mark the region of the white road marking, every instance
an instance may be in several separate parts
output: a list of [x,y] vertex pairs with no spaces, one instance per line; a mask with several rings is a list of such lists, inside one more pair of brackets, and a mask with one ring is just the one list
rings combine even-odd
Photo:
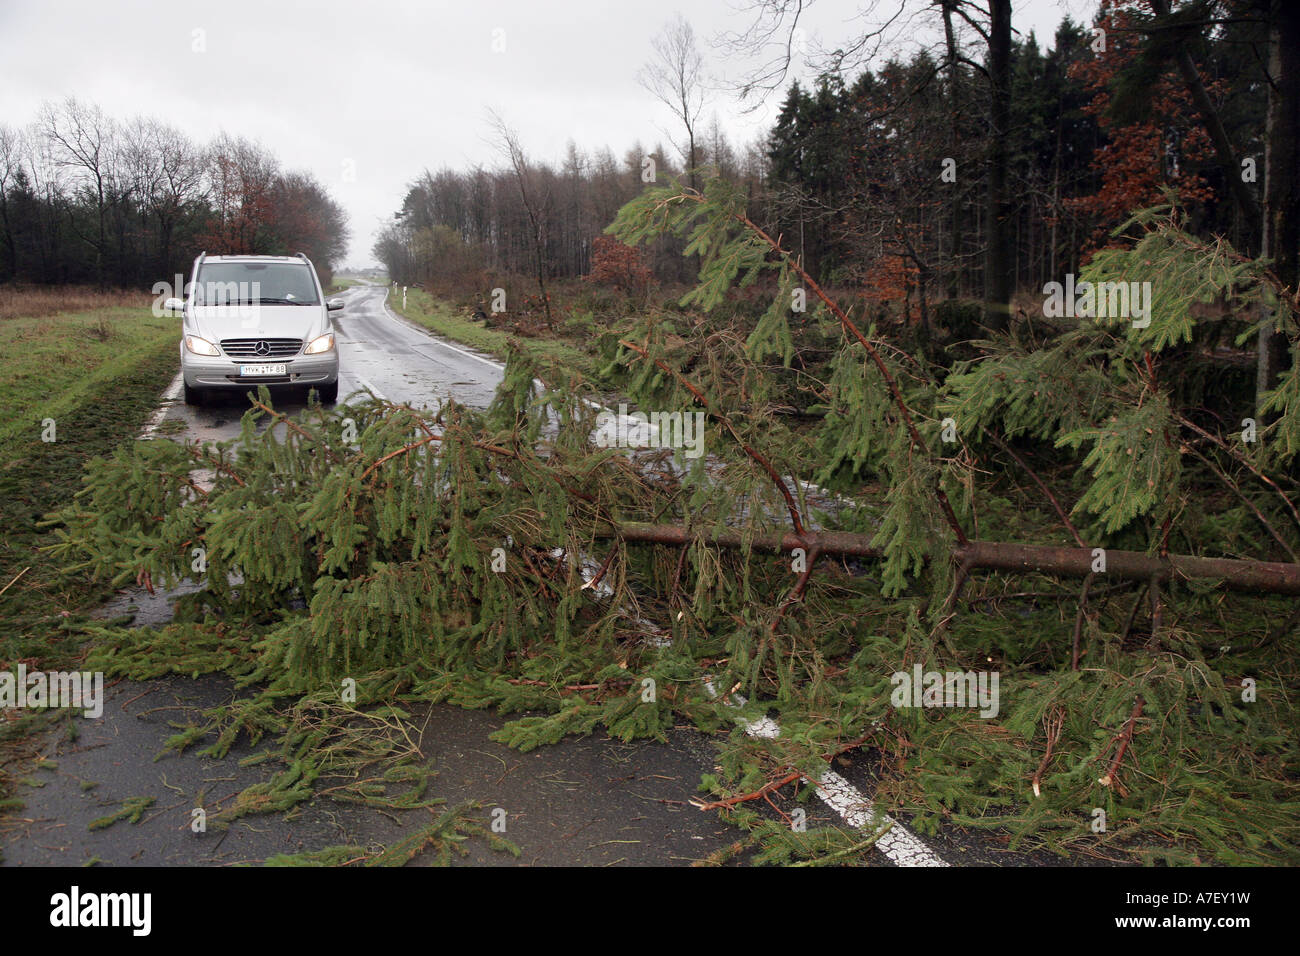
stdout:
[[827,769],[818,780],[817,794],[823,802],[839,813],[850,826],[861,829],[878,829],[886,824],[893,823],[878,839],[875,846],[898,866],[913,867],[923,866],[940,867],[949,865],[924,844],[919,838],[900,823],[875,809],[871,802],[837,772]]
[[180,398],[183,388],[184,381],[182,372],[178,372],[173,380],[160,397],[160,404],[150,415],[139,436],[139,440],[151,440],[165,418],[169,405]]
[[[838,773],[828,768],[815,783],[816,793],[823,803],[839,814],[850,827],[875,830],[888,823],[893,825],[876,842],[875,846],[898,866],[945,866],[949,865],[899,822],[876,810],[871,801]],[[141,435],[142,439],[150,439],[165,417],[168,403],[179,399],[183,385],[183,375],[179,372],[162,397],[162,404],[152,414]],[[736,719],[750,736],[769,739],[779,737],[780,725],[765,715],[757,720]],[[502,371],[504,366],[452,345],[430,334],[429,337],[443,346]],[[588,587],[599,567],[585,555],[580,555],[582,571]],[[353,374],[354,378],[379,399],[386,400],[381,392],[363,377]],[[603,597],[613,593],[606,583],[600,582],[597,587]],[[668,643],[666,638],[651,637],[649,642],[661,645]],[[387,306],[387,290],[382,306],[394,319],[399,319]],[[716,696],[716,690],[710,681],[704,683],[710,695]],[[591,407],[609,411],[596,403],[583,399]],[[743,706],[743,698],[733,695],[739,702],[730,706]],[[641,621],[654,632],[659,632],[658,628]],[[810,483],[803,483],[806,488],[817,488]],[[564,557],[563,551],[559,549],[557,557]]]
[[[444,339],[425,330],[421,330],[431,339],[444,347],[481,362],[499,371],[504,371],[504,365],[451,344]],[[402,320],[387,304],[388,291],[386,291],[384,299],[381,304],[384,310],[395,320],[406,324]]]
[[359,375],[353,373],[352,377],[365,388],[371,392],[376,398],[382,401],[387,401],[385,395],[366,379]]
[[[871,801],[841,775],[828,768],[819,777],[814,786],[818,797],[845,820],[848,825],[857,829],[875,831],[887,824],[893,824],[876,842],[875,847],[898,866],[907,867],[923,866],[940,867],[949,865],[930,849],[901,823],[875,809]],[[736,718],[748,735],[761,738],[772,739],[780,736],[779,723],[765,716],[755,720]],[[734,701],[727,704],[733,707],[743,706],[746,702],[739,694],[733,694]],[[717,697],[717,692],[712,682],[705,680],[705,687],[710,696]]]

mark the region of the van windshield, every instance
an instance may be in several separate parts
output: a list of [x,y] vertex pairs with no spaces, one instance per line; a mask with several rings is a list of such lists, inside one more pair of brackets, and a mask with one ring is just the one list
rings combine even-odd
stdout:
[[305,263],[223,262],[208,262],[201,266],[194,292],[194,304],[199,305],[282,304],[289,305],[319,305],[312,269]]

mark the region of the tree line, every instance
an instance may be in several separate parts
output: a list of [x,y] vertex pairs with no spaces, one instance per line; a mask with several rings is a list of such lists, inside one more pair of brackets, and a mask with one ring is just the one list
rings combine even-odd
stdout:
[[[613,220],[618,210],[649,184],[687,175],[686,166],[660,143],[650,148],[637,142],[619,158],[606,146],[589,153],[571,142],[559,163],[537,160],[520,150],[499,169],[480,166],[467,170],[424,171],[409,187],[400,209],[379,235],[373,251],[394,279],[402,283],[469,282],[484,269],[509,274],[532,276],[539,246],[545,278],[569,278],[588,274],[592,267],[593,242]],[[737,150],[715,122],[696,150],[705,165],[714,167],[732,180],[746,184],[755,196],[761,195],[767,162],[758,147]],[[690,278],[678,244],[659,243],[651,254],[658,277],[682,282]]]
[[204,145],[166,122],[142,115],[119,121],[92,103],[73,98],[43,104],[34,122],[23,128],[0,125],[0,281],[42,284],[82,283],[108,287],[140,287],[177,273],[187,274],[194,257],[204,249],[210,254],[286,254],[305,251],[326,278],[345,252],[348,232],[345,212],[310,173],[284,169],[273,152],[252,140],[224,133]]
[[[653,161],[657,181],[676,176],[695,186],[706,169],[747,191],[749,216],[774,235],[784,235],[819,281],[860,286],[913,321],[928,324],[934,303],[960,297],[992,299],[1005,317],[1015,290],[1035,290],[1078,269],[1132,210],[1152,205],[1174,188],[1196,233],[1223,235],[1246,254],[1260,251],[1269,82],[1261,65],[1268,59],[1272,18],[1266,0],[1185,3],[1171,10],[1166,0],[1103,0],[1090,28],[1064,17],[1046,53],[1033,35],[1012,34],[1009,1],[945,0],[926,12],[942,27],[942,42],[872,69],[828,69],[812,87],[790,83],[774,125],[762,142],[736,150],[718,128],[702,132],[686,74],[700,62],[689,30],[673,24],[656,48],[679,69],[658,69],[654,94],[671,106],[682,130],[677,154],[634,147],[618,162],[606,147],[589,156],[572,144],[560,164],[526,160],[522,167],[426,172],[410,185],[400,210],[374,250],[399,281],[418,282],[483,267],[529,275],[534,254],[527,196],[540,223],[538,242],[547,278],[587,275],[592,243],[622,204],[646,187],[645,164]],[[649,263],[660,280],[686,280],[679,249],[658,244]],[[790,4],[767,0],[761,5],[778,12]]]

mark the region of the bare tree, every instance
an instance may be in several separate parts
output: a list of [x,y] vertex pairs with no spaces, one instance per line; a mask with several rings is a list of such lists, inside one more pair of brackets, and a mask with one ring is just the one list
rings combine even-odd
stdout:
[[5,250],[7,261],[7,276],[14,277],[17,271],[17,254],[16,241],[9,214],[9,193],[22,167],[24,147],[22,132],[17,129],[4,125],[0,125],[0,224],[3,228],[5,237]]
[[685,131],[685,144],[674,143],[685,163],[691,188],[696,188],[696,130],[706,97],[706,79],[701,55],[692,26],[678,13],[676,19],[666,24],[659,36],[652,40],[655,57],[638,72],[638,82],[670,109]]
[[860,24],[871,24],[846,43],[835,47],[827,47],[813,41],[801,21],[815,0],[750,0],[736,5],[737,12],[751,16],[748,28],[738,32],[723,32],[712,43],[724,52],[750,61],[759,60],[733,88],[748,111],[757,110],[771,93],[783,88],[792,70],[805,65],[817,73],[851,73],[868,65],[886,49],[897,46],[900,40],[916,33],[917,19],[926,13],[912,0],[868,0],[856,18]]
[[271,191],[280,172],[278,159],[262,145],[244,138],[221,134],[208,150],[207,182],[217,219],[215,227],[205,239],[212,251],[231,253],[257,252],[267,237],[267,229],[271,216]]
[[102,286],[106,282],[105,257],[107,242],[107,214],[111,190],[110,175],[116,128],[113,122],[98,106],[84,104],[70,96],[61,105],[46,104],[41,113],[39,124],[41,133],[50,146],[52,159],[58,167],[71,170],[79,187],[93,197],[97,222],[97,237],[87,239],[95,249],[95,270],[98,283]]
[[150,143],[157,149],[160,159],[160,175],[155,193],[152,198],[152,211],[159,225],[159,259],[165,264],[170,263],[172,244],[176,225],[186,214],[189,208],[206,200],[204,177],[205,159],[204,150],[178,129],[166,124],[153,122],[150,129]]
[[513,171],[523,205],[530,224],[536,278],[546,317],[546,323],[548,330],[554,326],[545,282],[546,260],[545,256],[547,223],[546,208],[549,195],[536,186],[534,173],[529,160],[519,141],[518,133],[495,111],[488,111],[497,147],[508,160]]

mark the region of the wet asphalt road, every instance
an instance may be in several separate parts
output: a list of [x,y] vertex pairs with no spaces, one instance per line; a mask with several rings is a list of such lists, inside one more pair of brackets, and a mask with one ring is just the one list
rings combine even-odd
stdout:
[[[242,744],[221,761],[189,753],[157,757],[178,726],[197,719],[201,710],[230,700],[236,692],[229,680],[210,678],[118,682],[110,687],[101,719],[75,718],[80,734],[71,742],[61,724],[36,740],[30,757],[41,760],[18,789],[26,808],[0,819],[0,848],[6,865],[78,865],[94,860],[109,865],[225,865],[340,844],[375,847],[389,844],[431,820],[427,810],[388,814],[318,796],[292,815],[248,816],[234,823],[228,831],[191,832],[191,810],[201,806],[211,816],[245,786],[271,778],[276,765],[240,766],[240,761],[266,748]],[[495,807],[506,810],[506,836],[521,848],[520,864],[679,865],[699,860],[736,840],[740,833],[688,804],[702,773],[713,769],[715,743],[691,729],[674,731],[668,744],[643,740],[628,745],[599,734],[520,754],[487,738],[509,718],[437,705],[414,715],[422,753],[437,772],[430,793],[453,804],[477,800],[486,823]],[[437,340],[386,310],[384,287],[357,287],[342,294],[347,307],[338,319],[342,396],[361,388],[394,402],[433,406],[450,395],[468,405],[486,406],[501,376],[500,366],[459,346]],[[151,426],[162,434],[214,440],[236,437],[244,403],[242,393],[216,398],[201,408],[186,407],[173,388]],[[166,598],[128,590],[105,613],[133,612],[137,624],[157,624],[170,617]],[[122,822],[92,831],[88,825],[138,796],[155,800],[137,824]],[[467,863],[515,864],[513,857],[489,851],[482,840],[470,840]],[[302,406],[305,395],[291,391],[275,395],[276,406],[290,412]],[[810,824],[834,822],[825,810],[812,812]]]
[[467,348],[442,341],[405,322],[385,307],[385,287],[372,286],[351,288],[342,295],[348,306],[337,320],[342,376],[340,396],[360,388],[367,388],[383,399],[414,406],[433,405],[449,396],[466,405],[486,408],[503,374],[499,364],[473,353]]
[[[226,865],[341,844],[378,848],[408,835],[430,820],[429,810],[389,813],[317,796],[290,814],[244,817],[226,830],[192,833],[191,811],[201,806],[212,816],[247,785],[270,779],[278,764],[240,765],[267,746],[242,743],[221,761],[189,752],[160,756],[167,739],[209,707],[228,701],[237,693],[228,679],[207,677],[115,682],[108,690],[102,718],[75,718],[79,734],[70,740],[62,723],[34,739],[19,793],[26,808],[0,817],[0,852],[5,866],[77,865],[96,860],[108,865]],[[488,739],[509,717],[439,705],[414,712],[420,752],[437,774],[429,792],[453,805],[476,800],[485,822],[497,807],[506,810],[506,836],[523,851],[518,861],[471,839],[466,862],[480,864],[593,865],[682,865],[703,859],[736,841],[742,833],[690,805],[702,774],[714,770],[718,742],[684,726],[671,732],[668,742],[638,741],[626,745],[599,733],[521,754]],[[486,407],[503,371],[497,363],[406,323],[386,308],[384,286],[349,288],[343,315],[336,317],[341,361],[340,398],[361,388],[394,402],[431,407],[450,396],[467,405]],[[196,408],[184,406],[176,383],[166,396],[148,430],[212,441],[235,437],[245,404],[241,392]],[[1061,862],[1049,856],[1008,851],[1004,838],[947,831],[920,843],[952,863],[1003,865]],[[123,591],[104,616],[131,612],[137,625],[162,624],[171,616],[166,594]],[[868,755],[839,757],[836,768],[863,801],[873,789]],[[137,824],[122,822],[91,831],[88,824],[140,796],[155,799]],[[845,825],[843,816],[814,799],[805,804],[808,827]],[[290,412],[302,407],[306,395],[291,390],[275,396],[276,406]],[[871,854],[876,865],[894,865],[879,853]],[[788,787],[778,801],[793,810]]]
[[[380,398],[417,407],[434,407],[451,396],[464,405],[487,407],[502,376],[501,365],[462,346],[440,340],[391,312],[385,305],[386,288],[382,286],[351,287],[339,296],[347,305],[334,319],[340,355],[340,401],[353,392],[367,390]],[[227,393],[210,394],[201,408],[183,405],[178,382],[165,396],[155,425],[164,434],[208,441],[229,439],[238,436],[240,417],[247,408],[244,390],[232,389]],[[272,390],[272,397],[278,409],[292,413],[304,407],[307,398],[303,389]]]

